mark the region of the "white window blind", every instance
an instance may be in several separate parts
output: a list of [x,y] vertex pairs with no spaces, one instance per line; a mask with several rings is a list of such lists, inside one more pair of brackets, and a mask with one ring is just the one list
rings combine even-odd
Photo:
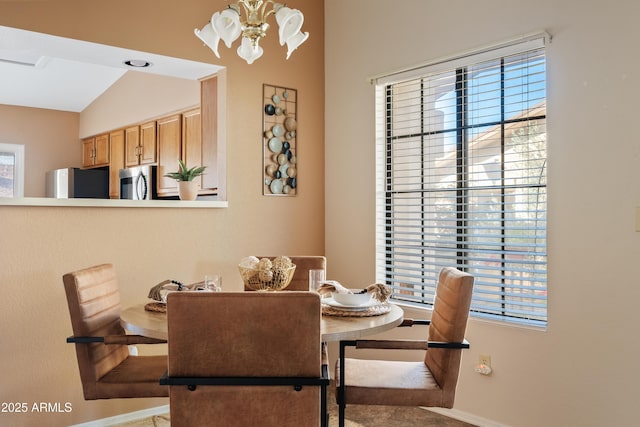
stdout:
[[454,266],[475,276],[474,294],[471,309],[473,316],[542,326],[546,325],[547,270],[546,243],[546,69],[543,43],[529,40],[523,43],[454,58],[447,65],[446,61],[376,80],[377,210],[376,214],[377,278],[392,287],[394,299],[410,304],[428,306],[432,304],[439,271],[443,266]]

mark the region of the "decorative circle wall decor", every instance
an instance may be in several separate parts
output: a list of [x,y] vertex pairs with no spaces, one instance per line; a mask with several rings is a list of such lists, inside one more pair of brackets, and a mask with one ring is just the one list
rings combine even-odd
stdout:
[[297,90],[289,88],[263,84],[263,195],[292,196],[297,194],[298,181],[297,176],[298,167],[297,162]]

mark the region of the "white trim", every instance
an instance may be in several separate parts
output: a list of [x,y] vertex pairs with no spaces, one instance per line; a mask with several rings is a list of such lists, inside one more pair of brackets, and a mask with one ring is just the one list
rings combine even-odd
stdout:
[[448,69],[455,68],[456,62],[463,62],[467,63],[471,57],[474,62],[481,62],[486,57],[492,59],[501,56],[507,56],[542,47],[551,42],[551,35],[545,31],[526,34],[500,43],[484,46],[457,54],[439,58],[370,77],[367,79],[371,84],[386,85],[408,80],[422,76],[425,72],[425,68],[429,67],[429,74],[438,72],[438,65],[444,65]]
[[424,409],[464,422],[480,427],[509,427],[508,425],[499,423],[495,421],[484,418],[465,412],[456,409],[452,409],[432,407],[425,407]]
[[68,427],[106,427],[142,419],[156,415],[160,415],[169,413],[169,404],[132,412],[92,421],[86,423],[78,424]]
[[[524,329],[535,332],[544,333],[547,331],[547,327],[535,326],[518,323],[515,323],[504,320],[491,319],[480,317],[470,316],[468,320],[471,323],[487,324],[494,327],[511,328],[509,329],[520,330]],[[390,302],[402,308],[405,313],[405,317],[424,318],[427,316],[431,316],[433,312],[431,306],[420,306],[416,304],[408,304],[404,301],[400,300],[396,300],[392,298]]]

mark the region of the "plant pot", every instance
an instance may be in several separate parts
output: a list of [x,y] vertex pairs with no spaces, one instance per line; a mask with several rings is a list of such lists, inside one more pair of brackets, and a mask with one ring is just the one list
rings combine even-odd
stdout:
[[198,186],[196,181],[178,181],[178,188],[179,196],[181,200],[196,200],[198,193]]

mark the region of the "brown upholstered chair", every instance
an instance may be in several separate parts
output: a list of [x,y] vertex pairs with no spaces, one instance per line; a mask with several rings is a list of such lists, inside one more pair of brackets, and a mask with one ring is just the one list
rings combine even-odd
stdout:
[[[309,291],[309,270],[319,269],[326,270],[326,258],[323,256],[290,256],[291,261],[296,267],[291,283],[283,290],[292,291]],[[261,259],[265,257],[273,260],[276,256],[257,256]],[[251,290],[245,286],[246,291]]]
[[290,427],[327,425],[326,388],[330,382],[320,332],[320,298],[318,294],[307,292],[230,292],[208,293],[183,292],[169,294],[167,304],[169,360],[168,375],[160,382],[170,387],[170,414],[173,427],[187,426],[218,425],[227,427],[262,426]]
[[[341,341],[340,346],[340,354],[336,368],[336,396],[339,407],[339,427],[344,426],[345,406],[349,404],[440,407],[450,408],[453,406],[461,359],[462,349],[470,346],[464,338],[472,294],[474,277],[454,268],[447,267],[440,271],[433,311],[430,321],[412,321],[408,319],[401,326],[411,326],[411,324],[429,324],[429,332],[427,341],[405,340],[369,340]],[[424,361],[414,362],[354,359],[345,357],[346,346],[353,346],[357,348],[426,350]]]
[[128,344],[150,344],[166,342],[135,335],[126,335],[120,323],[120,313],[121,307],[119,289],[114,267],[110,264],[103,264],[63,275],[63,279],[74,336],[67,338],[67,342],[75,343],[76,352],[85,400],[120,398],[157,397],[168,397],[168,389],[159,384],[160,377],[167,371],[167,356],[133,356],[129,354]]

